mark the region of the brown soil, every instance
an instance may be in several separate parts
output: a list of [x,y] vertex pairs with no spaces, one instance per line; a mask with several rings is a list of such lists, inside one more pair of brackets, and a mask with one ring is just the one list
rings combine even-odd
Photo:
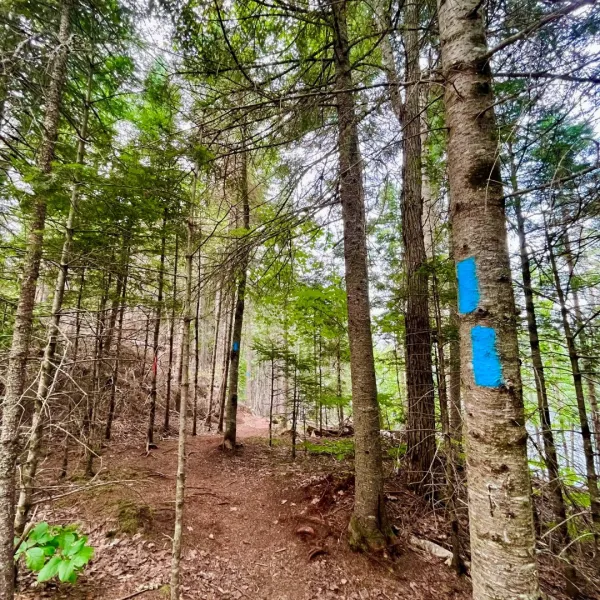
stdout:
[[[229,600],[390,599],[464,599],[471,597],[468,578],[458,578],[440,559],[411,550],[402,540],[408,536],[401,529],[396,557],[369,557],[351,552],[346,543],[345,530],[352,504],[352,465],[327,457],[305,456],[302,450],[294,463],[290,459],[289,442],[278,439],[276,447],[268,448],[266,421],[242,412],[238,432],[243,445],[234,455],[224,453],[215,434],[189,438],[184,547],[183,599]],[[96,557],[75,586],[36,585],[30,576],[22,575],[20,600],[39,598],[97,599],[116,600],[129,597],[152,600],[169,597],[170,542],[173,526],[177,440],[170,438],[159,443],[159,448],[148,456],[132,441],[113,443],[103,458],[103,467],[97,482],[119,481],[59,499],[39,509],[36,519],[81,524],[96,549]],[[123,523],[123,505],[134,511],[139,508],[140,519]],[[434,514],[426,527],[433,532],[437,528]],[[396,493],[394,507],[403,501]],[[122,529],[133,531],[139,527],[138,533],[121,533]]]

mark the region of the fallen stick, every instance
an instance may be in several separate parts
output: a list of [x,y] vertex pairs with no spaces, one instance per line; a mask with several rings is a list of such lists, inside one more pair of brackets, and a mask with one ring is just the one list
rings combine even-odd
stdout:
[[[453,556],[451,551],[429,540],[421,539],[411,535],[409,540],[411,545],[421,550],[425,551],[434,556],[444,559],[445,563],[449,566],[451,563]],[[470,561],[463,561],[464,566],[470,571]]]
[[148,585],[145,587],[135,592],[129,594],[125,596],[119,598],[116,600],[130,600],[130,599],[138,596],[146,592],[155,590],[159,588],[159,584],[154,584],[152,585]]

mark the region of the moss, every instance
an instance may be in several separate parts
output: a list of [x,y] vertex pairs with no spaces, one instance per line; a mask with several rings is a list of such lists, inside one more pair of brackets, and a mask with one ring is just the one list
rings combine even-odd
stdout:
[[117,515],[119,530],[121,533],[133,534],[141,530],[147,531],[152,523],[152,512],[149,506],[144,504],[137,504],[129,500],[121,500],[118,504],[118,511]]
[[170,585],[166,584],[159,588],[158,592],[161,597],[168,598],[170,597]]
[[349,537],[348,541],[350,546],[354,551],[365,552],[382,552],[387,548],[388,536],[380,529],[371,525],[367,526],[355,515],[352,515],[348,528]]

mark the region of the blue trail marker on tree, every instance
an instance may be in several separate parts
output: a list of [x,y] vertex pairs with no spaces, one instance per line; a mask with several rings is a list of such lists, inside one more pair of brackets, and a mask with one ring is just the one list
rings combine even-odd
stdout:
[[473,312],[478,306],[480,298],[479,284],[477,274],[476,263],[474,257],[470,257],[457,263],[458,295],[458,309],[461,314],[465,314]]
[[475,383],[480,386],[494,388],[500,387],[503,383],[502,370],[500,359],[496,344],[496,332],[493,328],[478,325],[471,329],[472,361]]

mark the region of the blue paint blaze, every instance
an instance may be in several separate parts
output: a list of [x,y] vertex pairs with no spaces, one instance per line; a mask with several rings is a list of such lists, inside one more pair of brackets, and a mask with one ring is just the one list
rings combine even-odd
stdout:
[[233,351],[238,351],[239,347],[239,345],[237,341],[233,343]]
[[479,285],[475,260],[473,256],[457,263],[458,295],[458,309],[461,314],[466,314],[475,311],[479,304],[480,297]]
[[501,386],[504,382],[502,374],[502,369],[496,343],[496,332],[492,327],[478,326],[471,328],[472,357],[472,361],[475,383],[479,386],[491,388],[496,388]]

